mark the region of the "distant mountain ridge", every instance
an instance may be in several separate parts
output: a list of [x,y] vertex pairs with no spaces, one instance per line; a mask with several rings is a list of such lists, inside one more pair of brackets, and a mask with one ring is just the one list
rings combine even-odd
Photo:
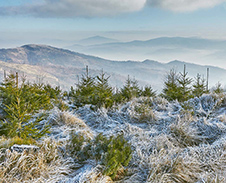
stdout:
[[211,65],[214,59],[214,65],[222,67],[222,63],[226,60],[226,40],[216,40],[206,39],[194,37],[160,37],[158,38],[150,39],[145,41],[137,40],[132,41],[128,42],[118,42],[101,44],[81,46],[77,45],[67,47],[68,49],[80,52],[110,59],[125,60],[143,60],[148,58],[164,62],[177,59],[178,60],[193,61],[202,64],[206,64]]
[[[226,85],[226,70],[217,67],[209,66],[205,66],[177,61],[173,61],[166,64],[151,60],[146,60],[142,62],[132,61],[114,61],[70,51],[65,49],[57,48],[45,45],[29,44],[31,45],[25,45],[17,48],[7,49],[0,49],[1,73],[4,70],[17,70],[28,76],[28,78],[36,78],[40,73],[48,82],[55,84],[60,85],[64,88],[68,88],[76,83],[79,75],[85,72],[86,65],[88,65],[90,69],[90,73],[93,75],[100,73],[102,69],[110,75],[110,81],[113,86],[121,87],[129,74],[131,78],[135,77],[143,86],[149,84],[151,85],[160,92],[163,85],[163,81],[166,74],[171,68],[181,71],[183,70],[183,65],[186,64],[190,77],[195,77],[197,72],[206,77],[206,68],[210,67],[210,85],[214,85],[219,81],[224,85]],[[34,73],[31,72],[33,69]]]
[[77,41],[75,45],[82,45],[85,46],[83,45],[91,46],[89,45],[104,44],[118,42],[118,40],[109,38],[102,36],[92,36],[94,37],[90,37],[83,39],[82,39],[78,41]]

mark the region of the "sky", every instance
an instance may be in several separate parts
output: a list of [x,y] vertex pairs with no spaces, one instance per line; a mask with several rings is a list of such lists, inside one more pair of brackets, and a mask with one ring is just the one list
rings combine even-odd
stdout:
[[[50,39],[75,40],[86,36],[94,35],[99,32],[103,34],[108,34],[112,36],[127,40],[136,39],[145,39],[151,37],[178,35],[185,36],[198,36],[218,38],[226,38],[226,22],[224,17],[226,17],[226,0],[38,0],[0,0],[0,29],[1,35],[0,40],[8,39],[12,42],[21,39],[31,40]],[[130,32],[128,38],[124,33]]]
[[97,35],[104,36],[122,41],[143,40],[164,36],[171,36],[198,37],[217,39],[226,39],[226,0],[0,0],[0,48],[5,48],[19,46],[25,44],[36,43],[51,44],[57,46],[64,46],[69,45],[77,40]]

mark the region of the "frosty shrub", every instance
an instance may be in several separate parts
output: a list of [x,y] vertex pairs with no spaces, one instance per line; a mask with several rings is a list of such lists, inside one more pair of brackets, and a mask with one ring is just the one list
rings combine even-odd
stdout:
[[143,97],[139,97],[141,98],[134,99],[131,103],[129,111],[130,115],[132,119],[132,121],[140,123],[150,123],[156,120],[156,118],[153,109],[153,102],[151,98]]
[[97,135],[95,139],[91,140],[84,137],[80,134],[76,134],[72,133],[71,138],[67,146],[67,150],[72,157],[77,161],[81,163],[82,162],[88,159],[92,159],[101,164],[104,166],[103,170],[103,174],[109,176],[113,179],[119,179],[120,175],[120,173],[124,175],[124,166],[127,166],[131,159],[131,154],[132,152],[130,144],[126,141],[122,135],[117,135],[116,137],[112,136],[108,138],[104,136],[101,134]]
[[177,121],[170,126],[170,132],[173,138],[174,143],[178,146],[182,148],[190,146],[194,146],[198,145],[204,141],[199,135],[197,130],[193,127],[190,125],[192,121],[192,117],[188,114],[181,118],[177,119]]
[[69,109],[68,104],[67,106],[66,102],[61,99],[57,100],[58,102],[56,104],[56,106],[60,109],[58,110],[64,111],[68,111]]
[[85,139],[85,138],[82,133],[77,133],[77,134],[72,131],[70,135],[70,140],[69,142],[66,146],[67,151],[70,155],[72,157],[77,161],[81,163],[82,162],[90,158],[90,156],[91,156],[89,152],[90,150],[90,139]]
[[168,107],[169,103],[166,98],[160,97],[159,96],[153,99],[153,104],[155,105],[155,109],[158,111],[166,111],[167,109],[167,105]]

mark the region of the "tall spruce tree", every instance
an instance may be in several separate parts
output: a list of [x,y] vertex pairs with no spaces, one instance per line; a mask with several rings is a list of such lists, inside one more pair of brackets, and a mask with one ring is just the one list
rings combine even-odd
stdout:
[[181,94],[178,80],[178,76],[177,72],[173,69],[172,68],[168,74],[167,74],[165,82],[164,81],[163,95],[165,98],[171,101],[174,100],[181,100],[182,96],[182,94]]
[[186,65],[184,65],[184,69],[182,74],[180,71],[179,75],[178,80],[177,78],[179,85],[179,92],[181,95],[180,99],[179,97],[178,100],[183,102],[184,101],[188,100],[191,94],[191,86],[190,86],[192,82],[192,78],[189,78],[188,76],[188,72],[186,72]]

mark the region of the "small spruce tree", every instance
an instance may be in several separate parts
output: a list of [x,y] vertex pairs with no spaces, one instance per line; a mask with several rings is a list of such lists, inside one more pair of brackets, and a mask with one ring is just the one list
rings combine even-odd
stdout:
[[177,72],[173,69],[172,68],[168,74],[167,73],[166,80],[164,82],[163,95],[166,99],[171,101],[174,100],[181,100],[182,96],[182,94],[181,94],[179,85],[178,80],[178,76]]
[[156,92],[154,91],[153,90],[151,86],[145,86],[141,92],[141,96],[148,97],[152,97],[156,96]]
[[[73,97],[75,101],[75,105],[78,106],[82,106],[86,104],[92,104],[92,102],[94,97],[95,85],[95,77],[90,76],[89,73],[88,66],[86,69],[86,74],[84,75],[82,75],[81,79],[76,86],[76,91],[75,89],[74,95]],[[73,93],[73,91],[70,92]]]
[[223,93],[224,92],[224,88],[223,90],[222,86],[220,82],[218,82],[213,90],[213,92],[219,94],[219,93]]
[[196,78],[195,76],[195,83],[193,84],[193,88],[192,92],[193,96],[198,97],[200,97],[202,94],[207,93],[206,88],[206,86],[205,79],[200,77],[202,76],[199,74],[198,73]]
[[124,99],[124,100],[128,101],[132,99],[133,98],[138,97],[140,96],[140,92],[141,92],[139,88],[138,81],[134,79],[132,81],[128,75],[128,79],[127,79],[125,84],[121,90],[121,94]]
[[111,76],[106,77],[106,73],[105,73],[102,71],[100,75],[96,77],[95,91],[94,93],[95,93],[93,104],[96,104],[98,108],[99,107],[103,107],[101,106],[107,107],[111,107],[113,104],[113,90],[111,86],[109,85],[108,81],[110,77]]
[[49,129],[48,125],[41,126],[39,122],[45,118],[45,112],[39,115],[33,116],[41,110],[47,110],[53,107],[50,101],[50,97],[46,94],[45,90],[29,83],[26,83],[24,78],[19,86],[18,79],[17,75],[11,74],[1,83],[0,90],[0,95],[2,102],[0,107],[4,112],[4,119],[0,123],[0,135],[4,135],[8,137],[13,137],[17,136],[23,139],[30,138],[39,138],[46,134]]
[[188,72],[186,72],[186,65],[184,65],[184,70],[182,74],[180,71],[178,79],[179,87],[179,91],[180,89],[179,93],[181,94],[181,98],[180,96],[179,101],[183,101],[181,102],[188,100],[190,98],[191,92],[192,91],[191,88],[192,79],[188,77]]

